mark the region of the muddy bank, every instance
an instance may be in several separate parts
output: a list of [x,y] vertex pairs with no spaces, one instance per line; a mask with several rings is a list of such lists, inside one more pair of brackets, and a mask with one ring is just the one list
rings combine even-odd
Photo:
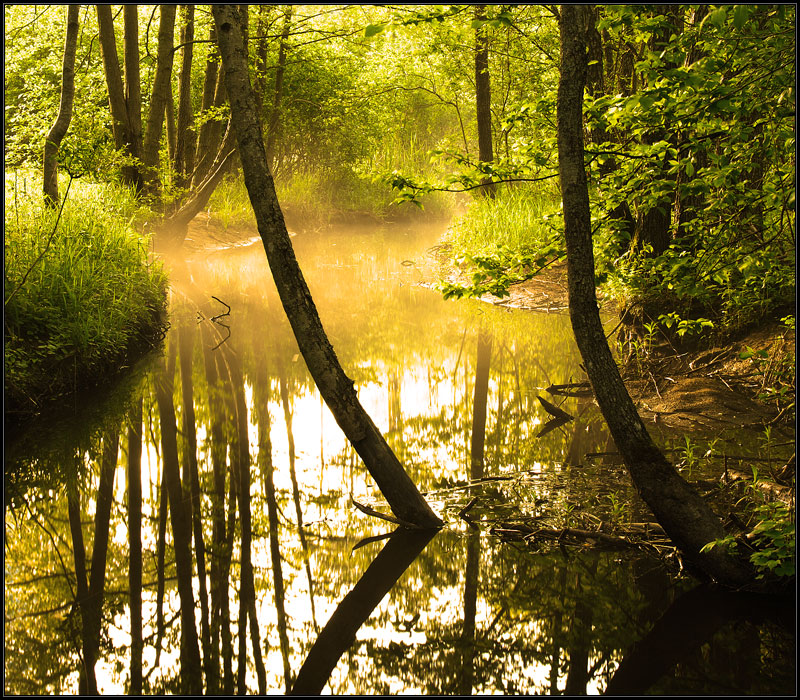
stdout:
[[[620,365],[626,385],[644,420],[680,429],[718,430],[737,426],[758,429],[768,426],[780,426],[790,433],[794,417],[776,405],[756,398],[764,391],[765,372],[751,359],[740,359],[741,354],[751,350],[766,353],[767,358],[776,358],[794,349],[795,334],[774,321],[770,321],[723,345],[690,349],[673,347],[663,341],[638,354],[623,350]],[[545,313],[569,313],[566,263],[562,263],[549,268],[530,280],[510,287],[508,297],[500,298],[487,294],[479,299],[494,306]],[[464,272],[452,266],[451,250],[447,244],[428,250],[428,257],[438,270],[438,279],[450,282],[465,281]],[[615,303],[598,292],[598,300],[609,321],[608,329],[612,343],[621,327],[618,323],[619,315]],[[438,283],[432,279],[425,285],[435,288]]]

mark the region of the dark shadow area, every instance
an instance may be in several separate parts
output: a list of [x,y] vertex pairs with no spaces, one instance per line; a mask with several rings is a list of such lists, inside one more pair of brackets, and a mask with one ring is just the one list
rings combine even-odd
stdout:
[[[752,623],[761,625],[767,621],[793,636],[796,617],[796,608],[793,598],[724,592],[705,586],[698,586],[676,599],[653,627],[651,631],[628,651],[605,690],[605,695],[641,695],[649,691],[674,668],[694,655],[726,626]],[[741,659],[733,663],[748,665],[748,660]]]

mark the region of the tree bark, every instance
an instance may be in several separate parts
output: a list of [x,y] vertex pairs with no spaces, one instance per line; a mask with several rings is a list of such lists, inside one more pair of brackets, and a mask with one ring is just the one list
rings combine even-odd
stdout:
[[[138,159],[141,155],[141,127],[139,123],[139,148],[137,148],[136,133],[136,125],[131,123],[131,113],[126,95],[126,87],[129,82],[130,72],[126,69],[126,84],[124,86],[117,52],[115,35],[110,5],[96,5],[99,30],[99,39],[109,97],[109,105],[112,117],[112,128],[117,149],[124,150],[131,159]],[[137,163],[133,160],[122,167],[122,174],[124,181],[138,189],[141,187],[141,177]],[[131,67],[131,71],[135,70],[138,76],[138,48],[137,51],[136,68]],[[130,48],[131,43],[130,39],[126,43],[126,48]]]
[[302,354],[320,392],[347,438],[361,457],[396,516],[407,523],[426,528],[440,527],[442,523],[429,507],[359,402],[353,383],[344,373],[324,331],[315,306],[296,259],[277,198],[272,178],[268,168],[263,138],[254,96],[249,80],[247,63],[238,14],[234,5],[213,5],[212,10],[216,25],[232,119],[247,187],[274,280]]
[[[475,28],[475,73],[476,95],[476,108],[479,150],[479,161],[490,164],[493,160],[493,146],[491,124],[491,92],[489,68],[488,39],[485,25]],[[480,190],[485,196],[494,197],[496,192],[495,188],[491,183],[491,178],[486,178],[482,181],[484,185]],[[486,19],[485,5],[475,5],[475,18],[480,21]]]
[[292,6],[288,5],[285,10],[284,21],[280,41],[275,77],[275,83],[273,97],[273,102],[268,123],[266,149],[268,167],[273,172],[275,164],[275,150],[280,121],[280,112],[286,63],[287,44],[291,26]]
[[484,476],[484,454],[486,431],[487,405],[490,367],[493,339],[491,333],[481,329],[478,334],[477,343],[476,377],[474,390],[472,431],[470,455],[471,464],[470,479],[478,479]]
[[184,487],[187,481],[190,485],[190,515],[192,524],[199,589],[198,594],[201,612],[201,639],[207,679],[209,672],[207,664],[210,657],[209,605],[206,569],[206,551],[203,533],[202,510],[202,503],[197,460],[197,445],[196,422],[193,397],[192,362],[193,350],[193,331],[192,327],[182,326],[179,332],[179,361],[181,376],[181,390],[183,406],[183,431],[186,441],[184,472]]
[[678,474],[651,439],[627,391],[606,341],[595,294],[594,269],[588,190],[584,161],[582,107],[587,65],[584,25],[586,6],[562,5],[559,23],[561,32],[561,76],[559,84],[557,115],[559,163],[567,250],[570,315],[575,337],[600,408],[639,493],[691,565],[711,578],[730,586],[742,586],[752,581],[752,570],[720,545],[705,553],[699,551],[706,544],[725,535],[719,520],[702,499]]
[[45,204],[49,206],[56,206],[59,200],[57,174],[57,156],[60,145],[69,127],[73,109],[75,89],[74,79],[75,75],[75,61],[79,28],[79,5],[69,5],[67,9],[67,20],[62,67],[62,79],[59,112],[45,139],[43,154],[43,191]]
[[[138,161],[142,158],[141,88],[140,71],[140,63],[138,41],[138,5],[123,5],[124,31],[124,53],[125,95],[130,131],[130,139],[129,148],[131,156]],[[132,164],[132,183],[138,192],[143,187],[142,171],[139,162]]]
[[147,185],[152,188],[157,185],[157,173],[159,149],[170,90],[170,82],[173,65],[173,43],[176,9],[176,5],[161,5],[156,70],[151,93],[150,105],[143,145],[144,178]]
[[177,129],[177,138],[175,158],[175,170],[179,177],[177,183],[179,187],[184,186],[190,181],[194,162],[195,139],[191,98],[191,73],[193,53],[194,29],[194,5],[183,5],[181,13],[183,18],[183,24],[181,33],[182,53],[182,62],[179,83]]

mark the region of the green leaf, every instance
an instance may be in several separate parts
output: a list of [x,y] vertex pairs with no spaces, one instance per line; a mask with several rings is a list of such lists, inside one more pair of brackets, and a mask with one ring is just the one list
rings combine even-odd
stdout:
[[734,5],[733,21],[734,27],[739,31],[745,24],[750,15],[750,7],[746,5]]
[[366,25],[364,32],[364,38],[370,38],[380,33],[384,30],[386,25],[382,24]]

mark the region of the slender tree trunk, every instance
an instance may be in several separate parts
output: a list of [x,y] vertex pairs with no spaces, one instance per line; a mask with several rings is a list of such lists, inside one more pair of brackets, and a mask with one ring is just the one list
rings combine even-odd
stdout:
[[259,382],[261,389],[256,388],[257,413],[259,448],[259,461],[264,480],[269,526],[270,556],[273,575],[275,605],[277,614],[279,636],[286,693],[290,690],[292,683],[287,630],[287,618],[285,606],[285,590],[280,552],[278,512],[274,482],[274,466],[272,461],[271,428],[269,413],[269,395],[267,395],[268,377],[263,377],[266,381]]
[[142,501],[141,464],[142,448],[142,426],[143,416],[142,397],[139,398],[131,411],[128,433],[128,514],[129,546],[129,581],[131,637],[130,686],[129,695],[142,695],[142,657],[143,647],[142,624],[142,540],[141,535]]
[[461,672],[458,693],[463,696],[468,696],[472,694],[474,683],[474,668],[476,625],[477,599],[478,595],[480,567],[480,536],[478,532],[474,531],[469,533],[466,544],[467,556],[465,572],[464,597],[464,620],[461,638]]
[[354,644],[357,631],[420,554],[435,534],[430,530],[417,532],[400,528],[393,533],[384,547],[353,588],[342,600],[319,635],[298,673],[292,689],[287,695],[319,695],[343,653]]
[[194,161],[195,137],[193,123],[193,115],[191,99],[191,74],[193,54],[194,30],[194,5],[182,5],[181,12],[182,19],[181,42],[183,46],[178,98],[177,137],[175,160],[175,170],[178,175],[177,183],[179,187],[186,185],[191,178]]
[[234,6],[212,5],[225,74],[226,87],[246,183],[273,277],[302,354],[318,388],[346,436],[359,454],[397,517],[413,526],[429,528],[441,526],[441,521],[429,507],[359,402],[353,383],[344,373],[322,327],[317,311],[295,256],[267,165],[265,149],[255,100],[249,81],[248,71],[239,18]]
[[266,152],[268,168],[274,172],[275,158],[275,149],[279,130],[281,105],[289,35],[291,26],[292,12],[292,5],[286,5],[284,20],[280,41],[275,77],[275,84],[273,96],[273,101],[268,124],[266,143]]
[[625,387],[607,343],[596,300],[589,201],[584,159],[582,108],[586,71],[585,6],[563,5],[560,12],[561,48],[561,77],[559,85],[557,115],[559,160],[567,252],[570,313],[574,334],[598,403],[616,444],[629,470],[637,490],[689,562],[709,576],[728,585],[741,586],[753,580],[751,570],[721,546],[701,555],[700,550],[705,544],[724,536],[722,525],[700,496],[678,474],[651,439]]
[[296,459],[295,444],[292,426],[292,413],[289,401],[288,388],[285,365],[283,359],[279,356],[278,365],[280,393],[287,433],[287,438],[290,476],[293,490],[293,498],[297,522],[297,528],[302,550],[308,584],[311,613],[315,630],[318,630],[315,611],[314,588],[310,564],[309,551],[304,529],[299,487],[296,474],[295,463]]
[[157,174],[159,149],[171,86],[170,83],[173,64],[173,43],[176,9],[176,5],[161,5],[156,68],[151,94],[148,116],[143,146],[144,181],[154,190],[157,185]]
[[68,513],[76,578],[76,602],[81,618],[82,651],[81,666],[79,673],[79,693],[89,695],[98,695],[95,672],[95,659],[91,652],[93,646],[89,637],[86,621],[88,616],[89,592],[87,580],[86,554],[82,528],[81,516],[80,497],[77,484],[70,480],[67,485],[67,497]]
[[192,186],[197,187],[206,175],[216,152],[216,144],[212,144],[212,135],[218,122],[216,118],[208,119],[209,110],[213,107],[220,107],[224,99],[221,90],[219,96],[220,104],[216,103],[217,92],[216,88],[219,81],[219,53],[217,49],[217,32],[212,23],[208,29],[208,37],[209,45],[205,76],[203,80],[203,91],[200,101],[200,114],[198,118],[200,122],[197,134],[197,146],[195,150],[194,159],[195,166],[192,178]]
[[[491,93],[489,65],[488,39],[486,25],[476,27],[475,34],[475,65],[476,107],[479,150],[479,161],[490,164],[494,160],[491,121]],[[491,178],[485,178],[481,190],[486,196],[495,197],[495,188],[491,183]],[[486,5],[475,5],[475,19],[481,21],[486,19]]]
[[183,406],[183,433],[186,440],[185,463],[188,479],[184,478],[190,485],[190,506],[199,588],[198,594],[200,599],[201,617],[201,637],[204,661],[206,665],[206,679],[209,674],[208,665],[210,657],[209,604],[206,570],[206,559],[202,520],[202,505],[197,458],[196,420],[194,408],[192,370],[193,340],[192,327],[183,326],[179,333],[179,359],[181,375],[181,387]]
[[68,130],[72,115],[75,90],[75,61],[79,28],[79,5],[68,5],[67,10],[67,20],[62,67],[61,96],[58,114],[45,139],[43,155],[43,190],[45,205],[56,206],[59,201],[57,173],[57,156],[60,145]]
[[[123,5],[124,34],[124,53],[125,95],[130,131],[130,153],[136,160],[141,160],[142,156],[141,88],[139,48],[138,43],[138,5],[127,5]],[[140,164],[132,165],[133,183],[137,191],[141,190],[143,185],[142,172]]]

